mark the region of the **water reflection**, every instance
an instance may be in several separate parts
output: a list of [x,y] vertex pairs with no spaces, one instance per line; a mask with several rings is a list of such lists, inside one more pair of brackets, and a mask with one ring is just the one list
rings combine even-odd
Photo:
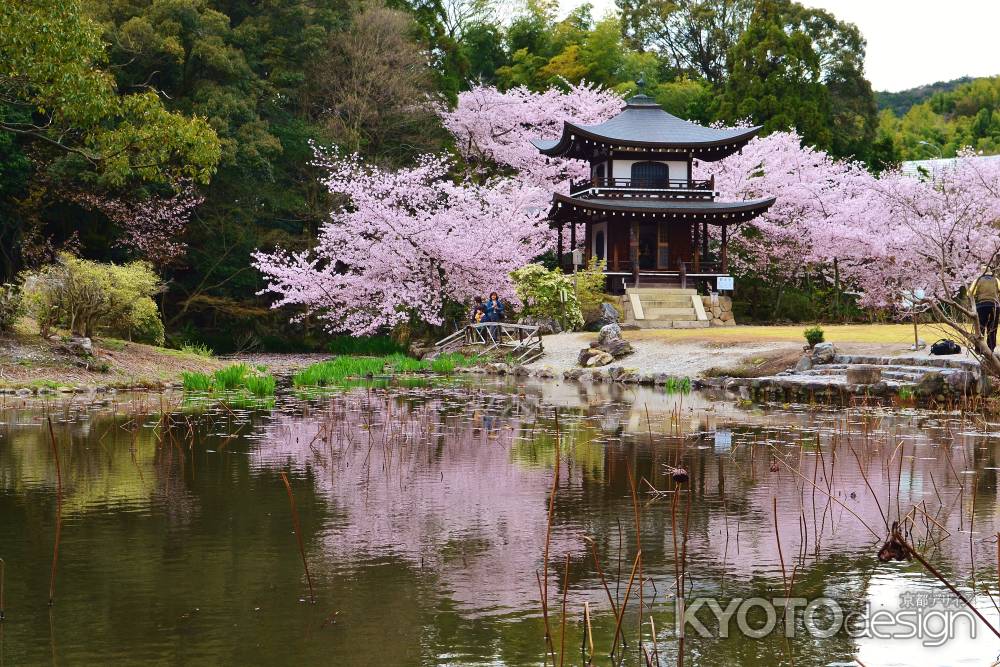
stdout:
[[[657,621],[656,653],[664,664],[675,661],[678,643],[673,633],[677,541],[686,553],[687,597],[776,597],[790,588],[796,596],[837,598],[849,610],[898,606],[903,591],[945,589],[916,564],[878,563],[875,556],[891,520],[910,517],[910,539],[951,580],[965,588],[994,623],[997,579],[996,426],[963,416],[875,410],[746,409],[716,397],[610,385],[488,382],[445,386],[365,387],[310,397],[281,396],[273,405],[254,406],[172,395],[42,403],[6,402],[0,412],[0,555],[7,563],[7,612],[0,659],[16,665],[58,659],[67,662],[189,662],[279,664],[296,661],[344,664],[539,664],[545,657],[538,582],[548,572],[549,604],[555,626],[566,593],[568,658],[578,663],[586,602],[601,665],[618,625],[595,563],[595,553],[617,608],[625,598],[630,571],[641,546],[642,571],[622,619],[629,645],[625,664],[644,664],[638,639],[652,652],[649,616]],[[917,642],[836,635],[832,637],[688,638],[687,665],[849,664],[856,657],[866,664],[988,664],[1000,645],[984,626],[973,641],[957,637],[935,652]],[[56,604],[51,617],[45,604],[54,531],[55,473],[47,419],[51,418],[62,461],[64,521]],[[300,602],[307,594],[279,472],[290,470],[319,599],[315,606]],[[683,465],[690,474],[690,485],[675,495],[668,468]],[[542,559],[549,530],[549,497],[558,464],[547,569]],[[638,491],[636,519],[629,476]]]

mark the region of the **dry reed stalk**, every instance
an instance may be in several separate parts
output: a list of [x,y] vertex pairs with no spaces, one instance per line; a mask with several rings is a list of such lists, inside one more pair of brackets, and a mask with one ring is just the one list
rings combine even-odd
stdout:
[[589,652],[588,652],[586,664],[589,665],[592,663],[594,652],[594,645],[592,631],[589,602],[585,600],[584,605],[584,615],[585,635],[584,639]]
[[5,595],[4,591],[5,577],[5,563],[4,559],[0,558],[0,623],[5,619]]
[[313,585],[306,558],[298,513],[292,489],[286,473],[283,470],[280,475],[285,487],[289,499],[294,529],[300,554],[304,569],[310,593],[310,600],[313,604],[316,602]]
[[59,548],[61,536],[62,485],[61,478],[61,473],[58,449],[51,420],[51,416],[47,418],[50,435],[51,444],[55,463],[57,487],[56,492],[56,513],[55,536],[52,562],[51,564],[49,594],[48,603],[50,606],[54,604],[55,585],[57,573]]
[[920,555],[903,537],[901,533],[897,530],[894,536],[919,563],[942,583],[968,607],[999,639],[1000,633],[970,601],[935,568]]
[[555,655],[548,615],[548,566],[555,498],[557,492],[560,473],[560,460],[561,440],[558,416],[558,409],[554,411],[555,432],[556,436],[555,441],[555,466],[553,474],[552,486],[550,490],[545,543],[543,553],[543,573],[540,584],[542,608],[545,631],[545,639],[555,664]]
[[[617,616],[617,606],[615,600],[612,595],[602,568],[600,564],[596,549],[596,542],[591,538],[587,537],[586,540],[590,542],[595,565],[601,580],[602,585],[607,595],[613,614]],[[998,560],[1000,560],[1000,546],[998,546]]]
[[658,645],[657,636],[655,628],[654,620],[652,615],[650,615],[651,636],[653,643],[653,656],[655,663],[656,667],[659,667]]
[[565,564],[561,616],[560,639],[560,650],[559,667],[563,667],[565,655],[566,615],[566,608],[569,583],[568,575],[569,569],[570,557],[567,552],[565,559]]
[[[637,552],[641,554],[642,550],[641,533],[641,521],[634,472],[630,463],[627,463],[627,470],[634,515],[636,530],[636,534]],[[638,574],[639,578],[639,617],[641,618],[644,611],[644,593],[643,564],[640,558]],[[639,637],[641,645],[641,621],[639,627]]]
[[640,551],[636,556],[633,565],[632,570],[626,590],[625,596],[616,620],[616,627],[612,645],[612,649],[610,655],[613,657],[617,647],[618,639],[622,634],[621,629],[623,619],[626,612],[628,603],[638,567],[642,555]]

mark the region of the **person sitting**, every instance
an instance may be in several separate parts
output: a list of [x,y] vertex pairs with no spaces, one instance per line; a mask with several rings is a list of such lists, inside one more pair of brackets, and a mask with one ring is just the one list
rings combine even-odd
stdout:
[[998,317],[1000,317],[1000,281],[993,273],[992,268],[986,267],[983,273],[974,283],[970,291],[975,303],[980,335],[985,335],[987,344],[991,352],[995,351],[998,326]]

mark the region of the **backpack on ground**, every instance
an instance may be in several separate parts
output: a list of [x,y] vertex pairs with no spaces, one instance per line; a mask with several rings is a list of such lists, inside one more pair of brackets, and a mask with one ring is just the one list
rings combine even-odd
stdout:
[[948,355],[959,354],[962,352],[962,348],[954,341],[950,339],[941,339],[931,345],[930,354],[935,355]]

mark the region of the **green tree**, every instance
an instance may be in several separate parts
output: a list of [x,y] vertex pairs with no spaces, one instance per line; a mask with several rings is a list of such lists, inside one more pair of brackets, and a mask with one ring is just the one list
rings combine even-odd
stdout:
[[106,68],[107,59],[99,25],[84,15],[79,0],[11,0],[0,5],[0,88],[5,103],[0,108],[0,130],[37,142],[94,171],[109,183],[120,186],[130,179],[161,180],[188,178],[207,183],[219,160],[220,147],[215,133],[203,118],[173,113],[165,109],[155,92],[137,87],[122,95]]

